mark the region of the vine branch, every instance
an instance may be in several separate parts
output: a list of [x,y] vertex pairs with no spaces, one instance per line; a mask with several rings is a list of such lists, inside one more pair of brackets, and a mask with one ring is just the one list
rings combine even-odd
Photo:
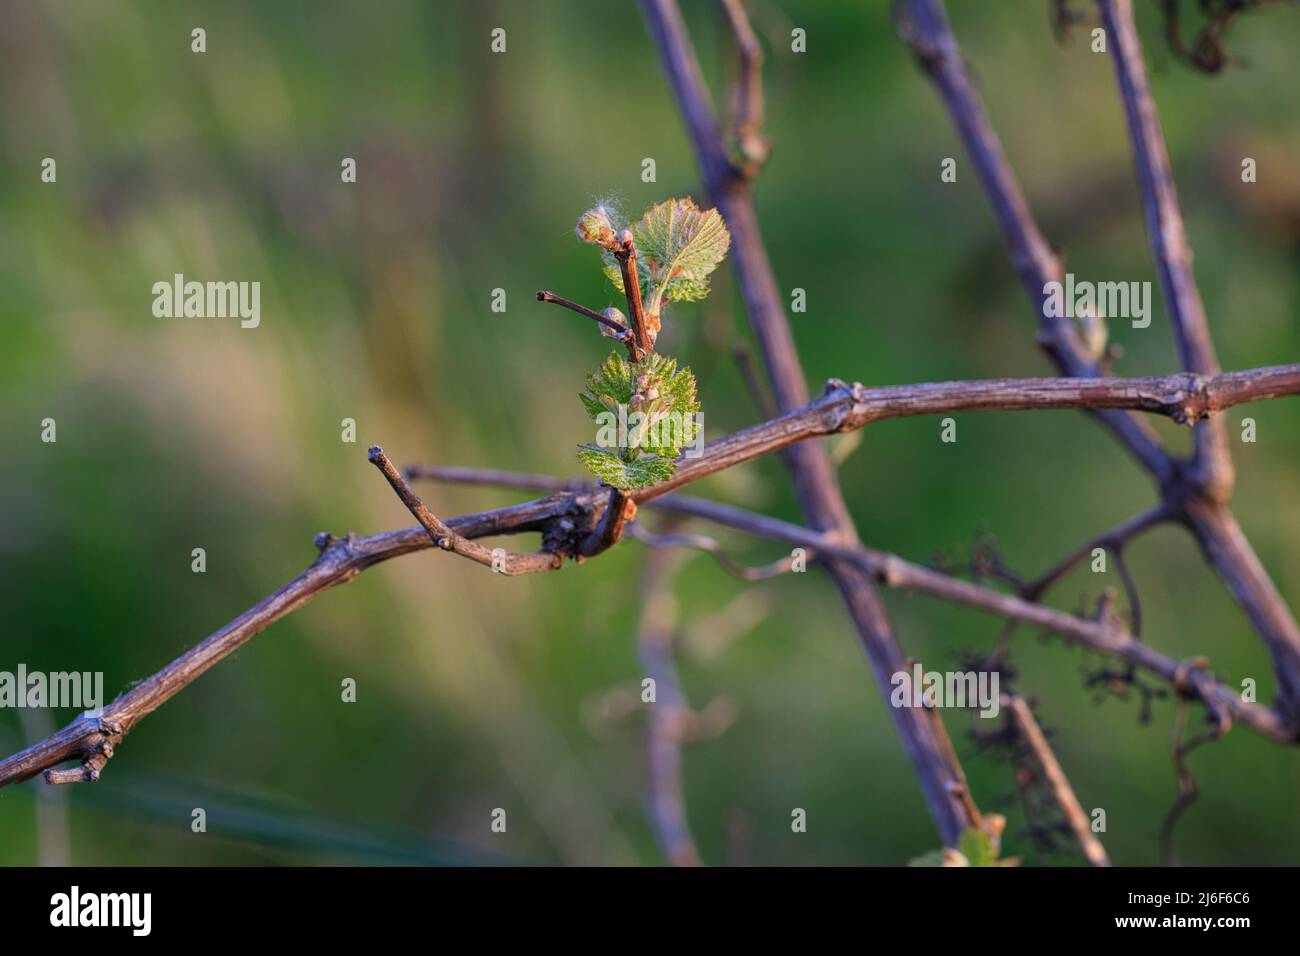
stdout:
[[[362,538],[317,536],[318,560],[299,576],[109,705],[98,718],[84,717],[0,763],[0,787],[29,778],[74,758],[82,762],[82,770],[47,773],[48,783],[95,781],[122,738],[135,724],[265,628],[329,588],[347,581],[375,563],[434,546],[491,566],[493,555],[472,540],[496,535],[541,532],[544,548],[534,555],[517,555],[520,570],[550,570],[566,556],[576,559],[590,554],[583,546],[607,524],[616,489],[600,487],[580,492],[563,491],[523,504],[442,521],[427,510],[378,446],[371,446],[370,457],[421,525]],[[1060,408],[1104,403],[1191,418],[1208,408],[1300,392],[1300,365],[1196,378],[1194,389],[1185,375],[1141,379],[1071,380],[999,380],[869,389],[832,380],[823,396],[803,408],[706,445],[700,458],[682,458],[672,479],[627,493],[619,527],[632,506],[664,498],[670,491],[711,474],[822,435],[855,429],[886,418],[961,410]],[[834,532],[821,533],[768,519],[750,523],[822,552],[831,568],[848,567],[891,586],[907,586],[1035,624],[1093,645],[1172,679],[1179,665],[1133,639],[1010,595],[982,588],[866,549]],[[1286,721],[1266,709],[1194,684],[1202,697],[1273,737],[1290,740],[1294,733]],[[945,795],[953,800],[960,778],[946,783]],[[432,473],[432,469],[411,469],[411,474]],[[539,475],[522,479],[542,485]],[[714,520],[728,513],[715,508]]]

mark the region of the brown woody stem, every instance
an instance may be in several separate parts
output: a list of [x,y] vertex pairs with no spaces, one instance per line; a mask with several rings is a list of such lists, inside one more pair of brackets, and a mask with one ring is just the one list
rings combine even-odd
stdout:
[[619,238],[614,254],[620,268],[636,350],[632,360],[639,361],[653,351],[653,345],[649,338],[639,282],[638,270],[635,246],[630,232],[625,231]]
[[501,549],[489,549],[457,533],[433,514],[408,485],[379,446],[370,446],[368,454],[369,459],[385,477],[399,498],[425,530],[436,547],[462,556],[510,576],[556,570],[562,566],[562,555],[545,551],[529,554],[513,554]]
[[1101,867],[1110,867],[1110,860],[1100,841],[1092,831],[1089,818],[1079,802],[1055,754],[1052,750],[1028,703],[1022,697],[1002,695],[1002,705],[1010,710],[1011,719],[1018,735],[1032,753],[1042,772],[1050,790],[1068,825],[1090,865]]

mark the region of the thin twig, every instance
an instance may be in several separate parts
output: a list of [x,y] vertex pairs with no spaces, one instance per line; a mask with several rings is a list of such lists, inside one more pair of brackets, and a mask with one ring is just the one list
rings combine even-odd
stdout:
[[638,640],[640,657],[646,676],[655,682],[655,700],[649,707],[647,726],[647,766],[650,815],[659,844],[669,862],[677,866],[695,866],[701,861],[690,831],[683,786],[681,744],[693,716],[683,694],[674,661],[673,640],[675,614],[671,586],[682,559],[681,554],[658,549],[650,555],[643,572],[642,601]]
[[628,532],[633,539],[656,549],[682,547],[710,554],[724,570],[735,577],[750,582],[766,580],[792,571],[794,560],[790,555],[761,566],[747,566],[733,560],[717,540],[706,535],[682,533],[655,533],[637,524],[632,524]]
[[611,318],[573,301],[559,296],[546,290],[540,290],[535,294],[538,301],[556,304],[595,321],[617,333],[617,337],[621,342],[630,331],[627,326]]
[[769,157],[770,145],[762,133],[764,110],[764,97],[762,79],[763,51],[749,18],[743,0],[721,0],[721,5],[726,15],[736,42],[740,63],[740,74],[736,84],[732,111],[731,136],[743,161],[739,172],[747,178],[755,178]]
[[740,376],[760,415],[765,419],[775,417],[777,413],[770,396],[756,374],[752,357],[749,349],[742,345],[738,345],[733,349],[732,354]]
[[557,478],[549,475],[521,473],[503,470],[459,466],[411,465],[404,468],[403,472],[408,480],[428,479],[442,482],[505,487],[539,491],[568,492],[594,491],[597,486],[587,479],[569,479]]
[[1162,859],[1165,866],[1174,867],[1180,865],[1173,839],[1177,824],[1186,810],[1199,797],[1199,790],[1195,778],[1186,764],[1186,758],[1192,751],[1205,744],[1222,738],[1231,724],[1221,720],[1217,726],[1198,735],[1190,740],[1184,740],[1188,716],[1188,708],[1186,699],[1179,699],[1171,742],[1171,754],[1179,789],[1173,805],[1162,822],[1159,838]]
[[429,510],[404,480],[378,445],[369,447],[368,457],[388,481],[399,498],[426,531],[436,547],[454,553],[491,568],[496,572],[511,576],[555,570],[562,566],[563,558],[561,554],[543,551],[531,554],[514,554],[501,549],[489,549],[458,534]]
[[1020,594],[1028,600],[1037,600],[1051,587],[1082,561],[1089,557],[1096,548],[1103,548],[1115,555],[1131,540],[1150,528],[1169,519],[1171,515],[1170,509],[1162,502],[1097,536],[1077,549],[1044,574],[1023,586]]
[[1088,817],[1078,800],[1060,764],[1026,701],[1020,696],[1002,695],[1002,705],[1009,709],[1017,733],[1032,752],[1058,805],[1087,860],[1093,866],[1110,867],[1110,861],[1100,841],[1092,831]]

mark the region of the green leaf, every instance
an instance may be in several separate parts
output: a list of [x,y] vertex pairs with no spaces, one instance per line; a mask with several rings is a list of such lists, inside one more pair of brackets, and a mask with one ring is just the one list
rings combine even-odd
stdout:
[[[690,198],[669,200],[650,207],[631,228],[638,258],[638,275],[648,315],[660,315],[664,301],[697,301],[707,296],[709,290],[708,277],[725,257],[730,245],[730,235],[722,218],[715,208],[703,212]],[[614,286],[623,292],[621,272],[613,255],[606,251],[604,271]]]
[[665,301],[678,302],[686,302],[701,301],[708,296],[710,289],[708,278],[697,279],[690,279],[684,275],[680,275],[671,281],[665,292]]
[[642,455],[632,461],[626,461],[611,451],[595,445],[581,445],[577,457],[595,476],[609,485],[627,491],[649,486],[672,477],[676,469],[675,460],[657,455]]
[[653,372],[661,395],[665,398],[671,410],[685,414],[698,412],[700,407],[697,394],[696,380],[689,367],[678,368],[676,360],[654,353],[644,365],[649,365]]
[[[597,371],[587,377],[586,387],[579,397],[592,417],[605,411],[617,412],[618,405],[629,405],[635,396],[657,393],[657,408],[643,407],[642,411],[662,410],[692,417],[700,409],[695,378],[689,367],[678,367],[676,360],[654,352],[640,363],[631,363],[621,352],[612,352]],[[647,392],[639,392],[639,386],[644,378]]]
[[[587,377],[586,389],[578,395],[589,415],[600,424],[597,444],[581,445],[578,457],[597,477],[611,485],[626,490],[643,487],[673,476],[681,449],[695,442],[699,431],[698,413],[700,408],[695,377],[689,368],[678,366],[677,360],[655,353],[635,364],[616,351],[608,356],[597,371]],[[619,429],[619,422],[627,426],[627,432],[618,436],[619,447],[611,437],[600,437],[605,428]],[[634,427],[636,412],[641,416],[639,426]]]
[[959,839],[958,848],[973,867],[991,867],[997,865],[997,852],[991,835],[982,829],[972,827],[964,830]]
[[651,207],[632,229],[639,259],[644,259],[650,279],[647,290],[646,312],[656,315],[660,313],[663,301],[691,301],[703,298],[708,292],[707,278],[727,254],[730,243],[730,235],[719,213],[714,209],[703,211],[690,199],[674,199]]
[[596,373],[587,376],[586,388],[579,396],[589,413],[594,417],[604,411],[617,412],[618,405],[627,405],[636,391],[637,376],[632,363],[619,352],[611,352]]

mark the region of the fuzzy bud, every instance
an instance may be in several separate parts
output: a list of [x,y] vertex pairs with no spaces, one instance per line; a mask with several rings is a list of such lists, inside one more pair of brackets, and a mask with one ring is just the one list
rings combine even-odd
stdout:
[[605,205],[598,205],[583,213],[578,222],[576,230],[577,236],[583,241],[597,244],[611,250],[615,247],[616,235],[611,211]]
[[625,317],[621,311],[616,308],[611,307],[604,310],[603,315],[606,318],[617,322],[624,327],[622,331],[616,330],[605,324],[601,324],[600,328],[603,335],[614,339],[621,340],[626,336],[627,332]]

